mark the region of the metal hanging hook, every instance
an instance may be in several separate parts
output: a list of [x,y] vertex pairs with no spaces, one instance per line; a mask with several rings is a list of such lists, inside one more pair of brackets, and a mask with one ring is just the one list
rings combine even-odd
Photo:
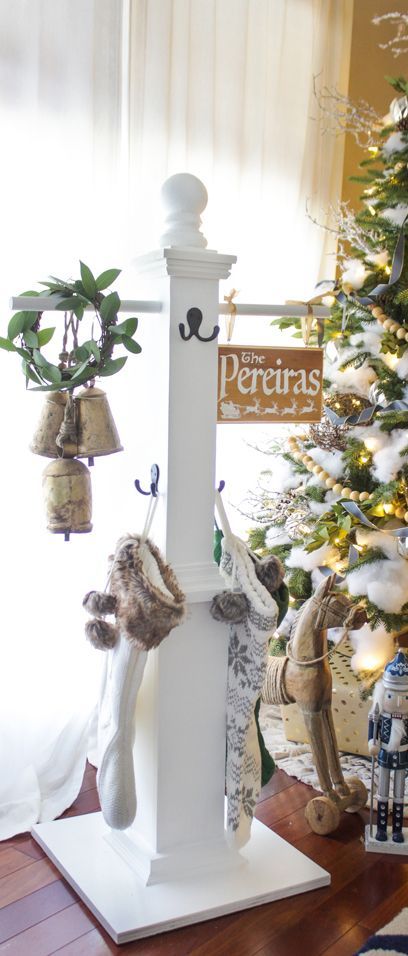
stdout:
[[156,498],[158,494],[158,485],[160,472],[159,467],[156,463],[151,466],[150,478],[151,476],[150,491],[145,491],[141,488],[139,479],[135,479],[134,484],[138,492],[143,495],[147,496],[151,495]]
[[220,328],[218,325],[214,326],[212,335],[204,337],[199,334],[199,329],[203,319],[202,311],[196,307],[192,307],[187,312],[186,316],[189,329],[189,334],[186,334],[185,325],[184,323],[179,323],[179,329],[181,337],[185,341],[189,341],[194,336],[201,342],[210,342],[217,338]]

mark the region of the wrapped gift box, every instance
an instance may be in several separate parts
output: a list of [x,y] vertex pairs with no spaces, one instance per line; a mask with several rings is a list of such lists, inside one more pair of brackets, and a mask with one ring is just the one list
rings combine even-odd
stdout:
[[[338,745],[338,749],[352,754],[368,756],[368,716],[372,701],[371,697],[365,700],[361,699],[362,683],[356,676],[350,665],[350,660],[353,653],[352,647],[346,643],[334,653],[330,661],[333,678],[332,712]],[[309,739],[302,715],[296,704],[281,706],[281,711],[284,729],[287,740],[306,743]]]

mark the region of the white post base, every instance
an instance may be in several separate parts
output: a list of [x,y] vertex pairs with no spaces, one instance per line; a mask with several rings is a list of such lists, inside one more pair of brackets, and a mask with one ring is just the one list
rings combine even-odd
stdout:
[[153,853],[140,836],[138,841],[134,836],[129,836],[127,832],[110,830],[105,837],[108,842],[134,871],[145,886],[162,882],[175,881],[197,875],[198,871],[209,874],[215,871],[225,871],[242,865],[246,862],[237,849],[229,847],[225,839],[208,841],[204,844],[189,844],[177,848],[167,853]]
[[36,825],[31,832],[33,836],[116,943],[123,943],[263,904],[330,884],[328,873],[258,821],[254,820],[250,842],[241,851],[244,865],[234,867],[226,873],[224,869],[202,872],[182,878],[146,886],[112,846],[106,837],[110,832],[99,812]]
[[[392,835],[389,831],[388,839],[385,841],[376,840],[375,837],[370,835],[370,827],[368,824],[365,828],[365,851],[385,854],[402,855],[408,855],[408,828],[403,828],[404,843],[395,843],[392,839]],[[373,834],[374,834],[376,827],[373,825]]]

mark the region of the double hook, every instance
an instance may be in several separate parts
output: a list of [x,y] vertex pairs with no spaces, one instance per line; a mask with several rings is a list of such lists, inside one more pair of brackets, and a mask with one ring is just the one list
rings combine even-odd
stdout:
[[179,329],[181,337],[184,341],[189,341],[194,336],[201,342],[210,342],[217,338],[220,328],[217,324],[214,326],[212,335],[205,337],[200,335],[199,331],[203,318],[202,312],[198,307],[193,307],[188,310],[186,317],[189,328],[189,332],[187,335],[184,323],[179,323]]
[[151,468],[150,478],[151,476],[150,491],[145,491],[141,488],[139,479],[135,479],[134,483],[137,490],[140,494],[147,496],[151,495],[156,498],[158,495],[158,485],[160,472],[158,464],[153,464]]

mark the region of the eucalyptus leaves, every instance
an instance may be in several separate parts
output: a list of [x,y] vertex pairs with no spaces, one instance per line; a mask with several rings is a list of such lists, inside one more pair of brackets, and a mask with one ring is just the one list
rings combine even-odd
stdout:
[[[53,301],[51,307],[64,312],[64,335],[59,365],[53,364],[44,355],[42,349],[51,341],[56,327],[41,328],[42,312],[22,311],[15,313],[10,320],[6,338],[0,336],[0,348],[18,354],[22,360],[22,369],[28,385],[28,379],[35,383],[34,391],[58,391],[75,388],[99,376],[110,376],[121,370],[127,360],[127,356],[112,357],[115,346],[122,345],[127,351],[138,354],[142,347],[133,339],[139,320],[133,317],[117,323],[121,302],[117,292],[105,292],[119,276],[120,269],[108,269],[95,278],[88,266],[80,262],[80,279],[68,282],[52,276],[49,281],[40,283],[47,291],[43,293],[29,291],[25,295],[47,295]],[[93,309],[95,321],[92,326],[91,337],[82,343],[78,344],[78,330],[86,309]],[[72,337],[72,347],[69,351],[67,343],[70,332]],[[94,336],[94,325],[98,331]]]

